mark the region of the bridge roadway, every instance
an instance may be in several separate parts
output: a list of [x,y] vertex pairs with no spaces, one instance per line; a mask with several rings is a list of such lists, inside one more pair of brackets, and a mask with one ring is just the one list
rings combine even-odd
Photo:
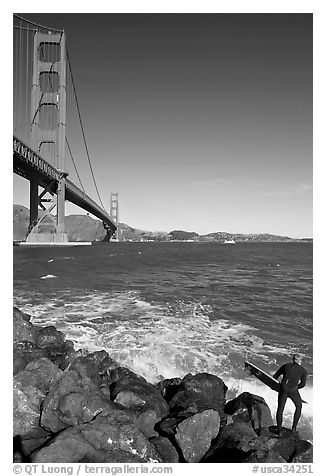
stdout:
[[[36,176],[40,184],[51,185],[51,190],[55,193],[59,181],[62,175],[57,169],[45,160],[19,139],[13,135],[13,172],[29,180]],[[104,210],[92,199],[68,179],[66,179],[65,190],[65,199],[84,209],[98,218],[111,228],[111,232],[116,231],[116,226],[113,220],[108,213]]]

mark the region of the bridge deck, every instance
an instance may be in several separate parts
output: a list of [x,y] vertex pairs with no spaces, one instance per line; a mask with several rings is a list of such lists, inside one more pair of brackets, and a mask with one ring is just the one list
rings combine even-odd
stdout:
[[[48,184],[52,183],[53,192],[56,192],[58,182],[61,177],[61,173],[55,168],[14,135],[13,140],[13,172],[27,179],[31,179],[32,176],[37,177],[40,184]],[[117,229],[113,220],[108,213],[104,210],[92,199],[78,187],[66,178],[66,182],[65,199],[73,203],[97,217],[110,227],[113,231]]]

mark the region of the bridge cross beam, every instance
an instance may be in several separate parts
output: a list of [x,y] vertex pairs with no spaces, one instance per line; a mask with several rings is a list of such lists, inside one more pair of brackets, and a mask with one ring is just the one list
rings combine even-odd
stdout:
[[[34,204],[38,205],[30,208],[37,209],[35,214],[30,213],[30,222],[28,230],[27,235],[35,233],[38,233],[39,226],[45,217],[49,217],[52,223],[55,225],[55,218],[51,215],[51,211],[57,206],[57,199],[55,194],[53,190],[55,185],[55,181],[54,180],[47,184],[43,182],[41,184],[43,190],[38,196],[38,192],[33,198]],[[49,208],[45,207],[44,203],[50,203]],[[39,208],[43,209],[43,213],[39,214]],[[51,195],[51,198],[45,198],[46,194]],[[38,191],[38,182],[36,185]]]

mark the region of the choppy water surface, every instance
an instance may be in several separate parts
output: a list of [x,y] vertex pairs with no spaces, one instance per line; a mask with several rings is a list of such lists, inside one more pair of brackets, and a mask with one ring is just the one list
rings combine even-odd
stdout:
[[[247,359],[271,374],[295,352],[301,352],[309,375],[307,387],[301,391],[302,397],[309,402],[304,408],[299,428],[303,437],[312,439],[312,245],[305,243],[247,243],[232,245],[183,243],[105,243],[86,247],[50,248],[14,248],[14,304],[33,316],[33,322],[45,325],[53,324],[75,342],[75,348],[104,349],[114,358],[151,381],[203,371],[213,373],[223,378],[229,388],[228,398],[244,390],[263,396],[274,413],[277,405],[277,394],[246,374],[243,363]],[[287,402],[285,425],[293,413],[293,403]]]

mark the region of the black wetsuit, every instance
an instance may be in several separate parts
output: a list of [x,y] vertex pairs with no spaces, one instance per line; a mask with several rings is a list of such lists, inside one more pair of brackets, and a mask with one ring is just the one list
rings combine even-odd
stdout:
[[298,389],[303,388],[306,383],[307,372],[302,366],[295,362],[282,365],[279,369],[273,376],[276,380],[281,374],[283,377],[280,386],[278,401],[278,405],[276,417],[278,430],[280,431],[282,424],[282,420],[285,403],[288,397],[292,400],[296,408],[294,415],[292,429],[295,431],[300,417],[301,416],[302,402]]

